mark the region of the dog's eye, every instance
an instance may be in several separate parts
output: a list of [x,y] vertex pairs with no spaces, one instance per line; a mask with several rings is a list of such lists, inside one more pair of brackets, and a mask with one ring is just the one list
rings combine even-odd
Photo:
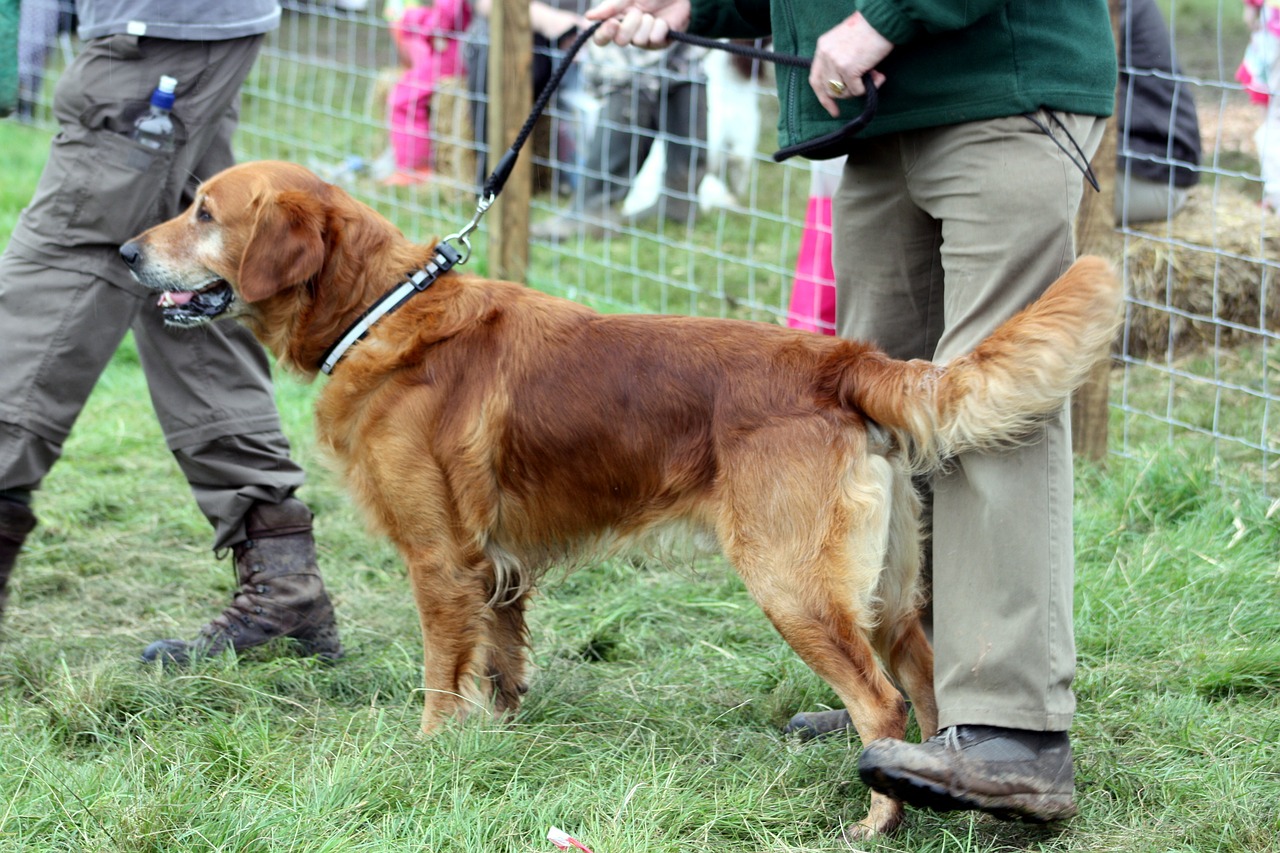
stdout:
[[201,222],[213,222],[213,216],[203,204],[197,209],[197,220]]

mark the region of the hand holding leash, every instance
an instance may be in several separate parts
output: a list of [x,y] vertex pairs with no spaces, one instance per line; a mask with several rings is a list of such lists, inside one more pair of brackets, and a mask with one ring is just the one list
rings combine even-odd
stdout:
[[885,75],[874,69],[893,50],[893,44],[881,36],[860,13],[856,13],[819,37],[810,70],[809,83],[820,103],[832,117],[839,117],[840,111],[837,100],[858,97],[865,94],[864,76],[870,75],[877,89],[884,81]]
[[620,46],[632,45],[649,49],[668,47],[671,34],[687,31],[691,19],[692,9],[689,0],[605,0],[585,13],[588,19],[603,22],[595,37],[596,44],[605,45],[612,42]]

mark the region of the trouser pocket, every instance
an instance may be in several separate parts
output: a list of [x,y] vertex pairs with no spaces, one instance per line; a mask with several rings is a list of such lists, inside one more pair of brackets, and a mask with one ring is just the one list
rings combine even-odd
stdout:
[[167,195],[166,187],[174,155],[172,151],[150,148],[124,135],[108,131],[89,132],[77,142],[63,201],[69,238],[76,242],[123,243],[161,218],[161,200]]
[[[162,216],[174,211],[161,209],[161,200],[174,194],[169,187],[175,151],[150,148],[130,138],[134,121],[148,110],[148,94],[161,73],[144,60],[138,38],[124,35],[91,40],[60,79],[54,95],[54,110],[62,130],[55,138],[47,165],[28,212],[36,231],[47,239],[54,236],[65,245],[120,244]],[[175,144],[180,147],[185,138],[184,124],[174,113]]]

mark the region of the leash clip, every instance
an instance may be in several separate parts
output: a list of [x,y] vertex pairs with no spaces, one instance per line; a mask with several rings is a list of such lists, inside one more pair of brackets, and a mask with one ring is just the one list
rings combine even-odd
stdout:
[[419,292],[423,291],[433,284],[438,277],[449,270],[463,259],[455,247],[442,240],[436,245],[436,253],[432,260],[415,272],[407,277],[407,281]]
[[447,244],[454,240],[460,242],[465,249],[457,261],[458,265],[465,264],[470,257],[472,250],[469,235],[477,229],[482,218],[495,200],[496,194],[490,193],[480,197],[477,204],[476,211],[469,222],[460,230],[443,238],[439,243]]

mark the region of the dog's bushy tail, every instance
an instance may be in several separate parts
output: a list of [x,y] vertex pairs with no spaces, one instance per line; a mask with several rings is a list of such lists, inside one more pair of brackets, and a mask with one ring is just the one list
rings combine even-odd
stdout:
[[972,352],[943,365],[918,360],[898,361],[877,353],[863,355],[855,369],[844,372],[839,396],[895,435],[917,471],[933,470],[949,457],[963,452],[1015,444],[1026,435],[1037,419],[1057,410],[1110,346],[1119,323],[1122,286],[1110,264],[1098,257],[1082,257],[1035,302],[1004,323]]

